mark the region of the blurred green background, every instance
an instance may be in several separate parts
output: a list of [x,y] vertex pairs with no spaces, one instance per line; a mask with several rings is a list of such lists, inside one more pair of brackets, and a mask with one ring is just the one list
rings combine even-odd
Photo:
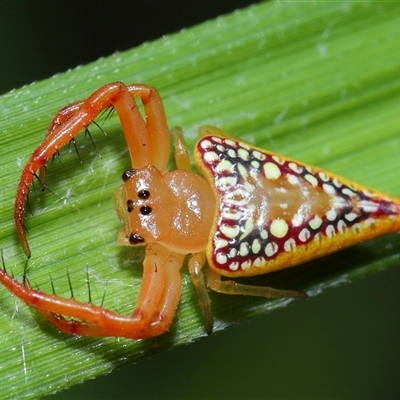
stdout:
[[[400,346],[398,336],[400,318],[397,292],[400,279],[400,270],[395,268],[309,300],[294,303],[289,307],[267,316],[259,317],[182,348],[175,349],[124,367],[102,378],[87,382],[50,397],[54,399],[102,399],[119,398],[180,399],[331,398],[400,398]],[[4,92],[77,66],[179,30],[247,5],[250,1],[206,1],[197,2],[133,1],[106,1],[101,3],[64,1],[0,1],[0,30],[1,68],[0,93]]]

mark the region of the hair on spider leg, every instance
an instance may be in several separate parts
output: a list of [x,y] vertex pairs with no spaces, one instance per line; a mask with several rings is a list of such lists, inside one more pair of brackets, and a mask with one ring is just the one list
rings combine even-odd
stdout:
[[[47,169],[47,163],[45,163],[39,170],[39,175],[41,180],[45,182],[45,178]],[[51,157],[51,163],[52,165],[55,159],[56,157],[61,165],[61,155],[58,149],[57,148],[55,152]]]
[[14,273],[11,269],[10,272],[6,269],[6,266],[4,257],[3,248],[1,248],[1,254],[2,268],[3,272],[10,276],[13,280],[14,278]]
[[[56,194],[50,189],[48,185],[46,185],[44,179],[45,175],[44,170],[42,170],[39,175],[35,172],[33,175],[38,181],[41,187],[41,192],[48,190],[52,195]],[[30,215],[32,216],[34,215],[33,210],[31,206],[29,194],[29,191],[26,195],[26,199],[25,203],[26,205],[25,210],[27,209]],[[34,192],[36,191],[35,184],[35,180],[32,180],[33,193]],[[24,222],[22,222],[22,225],[25,232],[29,232]]]
[[91,292],[90,281],[88,268],[86,266],[86,280],[88,291],[88,299],[89,297],[88,302],[90,304],[92,304],[92,299]]
[[84,133],[85,131],[85,138],[88,137],[89,137],[90,140],[99,157],[102,158],[100,152],[99,152],[97,147],[94,141],[93,136],[92,136],[88,127],[86,127]]
[[30,287],[30,283],[27,277],[27,272],[29,259],[28,258],[25,262],[23,273],[23,276],[22,283],[25,287],[28,283],[29,288]]
[[[110,118],[113,112],[114,112],[114,108],[113,107],[109,107],[101,112],[100,117],[100,118],[106,113],[107,113],[104,120],[105,121]],[[100,158],[102,158],[100,152],[99,152],[91,134],[87,126],[85,129],[85,136],[89,136],[90,139]],[[103,135],[107,137],[108,135],[104,128],[95,120],[94,120],[90,123],[95,125],[103,134]]]
[[[15,277],[14,272],[13,270],[8,271],[6,267],[6,265],[4,257],[4,251],[2,247],[1,250],[0,248],[2,268],[3,272],[10,276],[14,281]],[[25,261],[22,279],[22,284],[25,286],[31,287],[31,285],[27,275],[28,266],[29,258]]]
[[116,307],[111,308],[113,309],[109,309],[111,310],[118,314],[122,315],[121,311]]
[[1,255],[2,267],[2,268],[5,273],[8,273],[6,267],[4,257],[4,252],[2,247],[0,250]]
[[50,284],[52,289],[52,293],[53,295],[57,294],[55,292],[54,282],[52,277],[50,274]]
[[71,295],[71,299],[74,299],[74,294],[71,281],[69,271],[67,268],[67,275],[69,287]]
[[[25,233],[29,233],[29,231],[24,222],[22,224],[23,229]],[[30,257],[29,255],[28,259]]]
[[[39,176],[35,171],[34,176],[38,181],[40,185],[40,189],[42,192],[46,190],[48,190],[50,193],[55,194],[49,187],[45,182],[45,172],[43,171],[42,170],[39,174]],[[35,183],[34,179],[32,182],[34,188],[34,181]]]
[[[26,195],[26,207],[24,207],[24,210],[28,209],[29,214],[32,216],[33,216],[33,213],[29,198],[29,191]],[[25,232],[28,232],[28,228],[27,230],[25,223],[23,221],[23,228]],[[34,188],[34,183],[33,186]]]
[[[102,118],[105,113],[104,121],[106,121],[111,118],[111,117],[114,113],[115,112],[115,108],[111,106],[105,109],[101,112],[99,117]],[[107,137],[107,133],[100,127],[99,128]]]
[[[111,106],[101,111],[99,118],[100,119],[102,118],[104,114],[106,114],[103,122],[107,121],[112,115],[113,114],[115,110],[113,106],[112,108]],[[104,129],[96,120],[94,120],[90,123],[93,124],[107,137],[108,135],[106,131]],[[88,134],[89,134],[90,137],[90,131],[89,133],[87,126],[85,129],[85,135]],[[91,138],[93,144],[95,148],[96,148],[95,144]]]
[[[61,155],[58,149],[57,149],[55,153],[51,156],[51,162],[53,163],[55,158],[57,157],[57,158],[61,164]],[[46,168],[46,164],[45,163],[44,168]]]
[[81,163],[83,162],[81,157],[80,156],[77,144],[76,145],[76,141],[75,138],[71,138],[69,142],[69,147],[71,143],[72,143],[75,149],[77,155],[80,162]]
[[107,132],[105,131],[101,125],[94,120],[93,122],[92,120],[92,124],[93,124],[106,136],[108,136]]
[[106,281],[105,286],[102,298],[100,305],[100,307],[103,307],[105,299],[107,287],[107,283]]

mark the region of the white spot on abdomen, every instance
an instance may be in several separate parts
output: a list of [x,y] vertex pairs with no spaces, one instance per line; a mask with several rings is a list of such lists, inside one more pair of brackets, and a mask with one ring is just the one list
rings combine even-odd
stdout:
[[283,238],[287,233],[289,229],[289,227],[286,221],[282,219],[276,219],[271,222],[270,231],[272,235],[278,238]]

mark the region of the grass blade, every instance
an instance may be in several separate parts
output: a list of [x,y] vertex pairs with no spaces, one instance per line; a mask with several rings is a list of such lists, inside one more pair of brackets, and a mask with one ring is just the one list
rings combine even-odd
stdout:
[[[63,105],[85,97],[101,85],[111,81],[144,82],[158,87],[164,102],[170,126],[183,126],[191,149],[200,125],[217,125],[256,145],[327,169],[372,187],[398,195],[400,100],[400,30],[399,4],[374,2],[288,3],[273,2],[257,5],[179,33],[0,96],[2,177],[0,215],[0,242],[8,269],[21,277],[25,261],[15,235],[12,212],[16,184],[26,159],[41,140],[52,115]],[[121,172],[129,167],[129,157],[115,116],[100,125],[108,132],[106,137],[94,127],[91,131],[97,150],[83,134],[77,141],[82,164],[73,148],[61,150],[61,163],[56,159],[48,167],[48,184],[52,192],[40,193],[38,189],[29,197],[34,215],[27,217],[28,236],[33,254],[28,271],[29,283],[51,293],[53,283],[58,294],[69,296],[67,270],[70,274],[76,298],[88,300],[86,273],[90,275],[90,295],[94,302],[101,303],[106,285],[105,305],[124,313],[132,309],[140,281],[140,253],[117,246],[115,238],[119,224],[112,210],[112,194],[120,179]],[[170,333],[159,338],[141,342],[113,339],[91,339],[66,336],[55,331],[0,287],[0,322],[1,340],[0,390],[5,396],[19,398],[39,397],[108,372],[122,363],[190,342],[205,334],[193,289],[186,273],[183,278],[183,294],[177,317]],[[332,287],[398,264],[400,247],[395,234],[298,268],[258,279],[258,283],[307,290],[312,296]],[[287,301],[270,301],[212,295],[216,331],[233,323],[286,305]]]

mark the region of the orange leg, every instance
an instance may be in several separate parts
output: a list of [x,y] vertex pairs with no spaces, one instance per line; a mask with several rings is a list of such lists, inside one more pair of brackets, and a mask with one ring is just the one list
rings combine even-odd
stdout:
[[[151,164],[155,166],[161,171],[166,171],[169,154],[169,134],[165,115],[160,98],[156,90],[146,85],[126,85],[120,82],[116,82],[104,86],[98,90],[86,100],[74,103],[60,110],[52,122],[41,145],[34,151],[23,170],[18,187],[14,212],[18,236],[21,242],[25,254],[30,258],[30,250],[25,234],[23,225],[25,204],[28,191],[37,170],[41,169],[41,175],[44,179],[43,167],[46,163],[56,152],[90,124],[102,110],[112,107],[117,111],[130,153],[133,168],[138,168]],[[144,106],[145,121],[140,113],[134,99],[139,97]]]
[[[141,338],[156,336],[166,332],[169,328],[174,318],[176,309],[179,301],[181,289],[181,282],[180,269],[183,264],[185,255],[176,253],[171,253],[166,261],[165,265],[163,267],[165,270],[165,283],[162,298],[155,311],[150,325],[143,334]],[[161,246],[165,252],[165,249],[161,245]]]
[[[180,295],[180,269],[184,259],[184,255],[173,253],[157,244],[147,246],[142,283],[135,309],[131,316],[123,316],[99,306],[89,303],[83,303],[73,299],[65,299],[53,294],[47,294],[32,289],[26,284],[19,283],[8,275],[4,269],[0,269],[0,282],[27,304],[33,307],[60,330],[66,333],[88,336],[120,336],[135,339],[140,339],[161,334],[167,331],[171,324],[177,307]],[[71,319],[65,319],[63,315],[67,316]]]
[[206,329],[207,333],[211,334],[213,327],[213,319],[211,307],[211,302],[205,283],[205,278],[202,269],[206,262],[206,257],[205,252],[201,252],[192,255],[188,263],[188,268],[199,299],[199,304],[203,311],[205,317],[206,325]]
[[178,170],[192,171],[192,168],[188,151],[187,150],[187,145],[183,135],[182,128],[176,127],[171,130],[171,134],[174,138],[174,156],[176,165]]
[[221,280],[221,276],[209,267],[208,274],[207,285],[212,290],[221,293],[235,295],[245,295],[269,298],[283,298],[287,297],[298,298],[304,298],[308,296],[305,293],[297,291],[275,289],[275,288],[264,286],[256,286],[238,283],[232,280]]

